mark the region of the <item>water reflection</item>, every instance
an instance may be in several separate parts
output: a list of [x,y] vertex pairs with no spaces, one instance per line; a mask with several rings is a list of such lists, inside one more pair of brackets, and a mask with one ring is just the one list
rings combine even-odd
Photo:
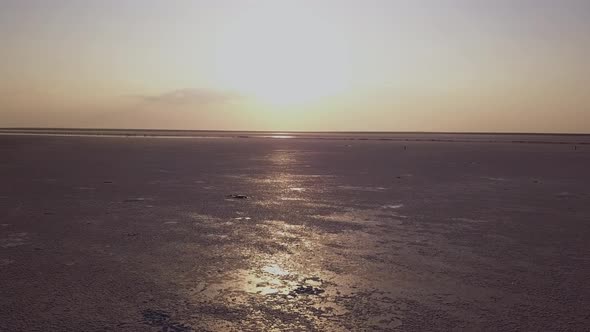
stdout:
[[[208,278],[191,287],[190,297],[205,308],[200,312],[213,312],[199,316],[206,328],[215,330],[214,326],[226,326],[229,313],[240,316],[231,318],[236,325],[230,325],[238,330],[355,330],[355,324],[344,327],[339,324],[340,317],[350,315],[363,316],[367,313],[355,313],[355,300],[360,291],[369,287],[358,275],[368,264],[366,260],[357,259],[352,262],[346,259],[355,247],[363,247],[370,242],[370,235],[353,233],[358,226],[350,224],[361,223],[372,227],[384,215],[391,219],[398,206],[380,207],[373,211],[363,211],[335,209],[323,195],[320,175],[306,175],[301,167],[305,161],[303,151],[276,149],[265,156],[264,163],[271,166],[263,168],[266,172],[233,177],[232,181],[246,187],[255,187],[254,199],[242,201],[238,210],[224,211],[225,217],[215,217],[196,214],[192,215],[196,227],[203,232],[214,232],[227,237],[222,240],[218,238],[208,242],[216,245],[220,249],[217,257],[224,263],[216,263]],[[372,258],[373,252],[364,250],[361,254]],[[226,204],[224,208],[235,209],[234,205]],[[370,296],[360,295],[369,302]],[[219,316],[216,312],[228,313]],[[384,312],[390,308],[383,307]]]
[[297,161],[296,156],[297,158],[297,152],[295,151],[283,150],[275,150],[269,155],[268,159],[273,165],[278,166],[291,166]]
[[264,272],[277,276],[285,276],[289,275],[289,272],[283,269],[276,264],[273,264],[266,266],[261,270]]
[[295,138],[295,136],[289,135],[270,135],[268,136],[261,136],[264,138],[283,139],[288,139]]
[[279,294],[287,295],[296,285],[296,275],[290,273],[276,264],[270,264],[257,271],[246,271],[243,275],[245,283],[243,289],[248,293],[264,295]]

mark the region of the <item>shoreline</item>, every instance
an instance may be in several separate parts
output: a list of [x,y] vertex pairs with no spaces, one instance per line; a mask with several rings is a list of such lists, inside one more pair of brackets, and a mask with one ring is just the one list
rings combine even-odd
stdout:
[[545,133],[541,134],[511,133],[439,133],[431,132],[425,133],[403,132],[284,132],[258,131],[215,131],[185,130],[158,130],[124,129],[48,129],[16,128],[18,129],[0,129],[0,136],[44,136],[67,137],[116,137],[139,138],[185,138],[208,139],[279,139],[357,141],[408,142],[433,142],[456,143],[499,143],[522,144],[548,144],[571,145],[590,145],[590,134],[565,134]]

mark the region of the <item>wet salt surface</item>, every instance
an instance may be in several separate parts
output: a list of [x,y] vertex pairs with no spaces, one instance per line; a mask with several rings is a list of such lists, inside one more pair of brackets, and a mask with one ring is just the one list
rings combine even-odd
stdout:
[[0,238],[0,247],[3,248],[7,248],[21,246],[29,243],[28,242],[29,235],[25,232],[20,232],[18,233],[8,233],[6,237],[2,238]]
[[[12,157],[1,175],[0,204],[4,218],[0,233],[0,307],[12,309],[0,312],[0,330],[236,331],[283,330],[360,331],[491,330],[583,330],[588,324],[589,289],[585,286],[590,264],[586,256],[590,209],[586,187],[590,157],[586,152],[558,145],[463,144],[457,143],[417,143],[365,142],[343,147],[342,142],[271,140],[126,140],[122,138],[2,137],[0,147]],[[40,170],[38,155],[52,156]],[[226,195],[246,195],[248,199],[228,199]],[[117,168],[104,166],[111,160],[117,160]]]

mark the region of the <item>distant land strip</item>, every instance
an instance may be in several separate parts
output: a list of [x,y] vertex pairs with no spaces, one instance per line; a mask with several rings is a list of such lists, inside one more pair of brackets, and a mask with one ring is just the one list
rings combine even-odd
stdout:
[[5,135],[70,136],[144,137],[183,138],[227,138],[246,139],[255,138],[278,139],[301,139],[359,141],[424,142],[489,143],[547,144],[590,145],[590,134],[564,133],[500,133],[478,132],[403,132],[325,131],[306,132],[302,131],[235,131],[213,130],[180,130],[158,129],[111,129],[89,128],[0,128],[0,134]]

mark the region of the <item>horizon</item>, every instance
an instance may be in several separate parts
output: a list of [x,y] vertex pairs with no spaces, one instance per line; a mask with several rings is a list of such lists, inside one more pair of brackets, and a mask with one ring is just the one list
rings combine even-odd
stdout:
[[60,1],[53,3],[10,0],[0,3],[0,34],[5,52],[0,64],[0,127],[79,128],[159,128],[163,130],[283,131],[368,132],[521,133],[590,134],[590,65],[590,2],[571,0],[556,3],[549,0],[512,2],[505,0],[492,3],[457,0],[411,2],[378,0],[362,1],[225,0],[175,1]]
[[61,128],[57,127],[0,127],[0,133],[3,131],[11,132],[26,131],[89,131],[107,131],[130,132],[209,132],[213,133],[217,132],[222,133],[261,133],[284,134],[313,134],[315,133],[322,134],[413,134],[435,135],[439,134],[443,135],[447,134],[460,135],[495,135],[502,136],[506,135],[541,136],[590,136],[590,133],[572,132],[503,132],[465,131],[376,131],[334,130],[240,130],[206,129],[169,129],[147,128],[117,128],[65,127]]

